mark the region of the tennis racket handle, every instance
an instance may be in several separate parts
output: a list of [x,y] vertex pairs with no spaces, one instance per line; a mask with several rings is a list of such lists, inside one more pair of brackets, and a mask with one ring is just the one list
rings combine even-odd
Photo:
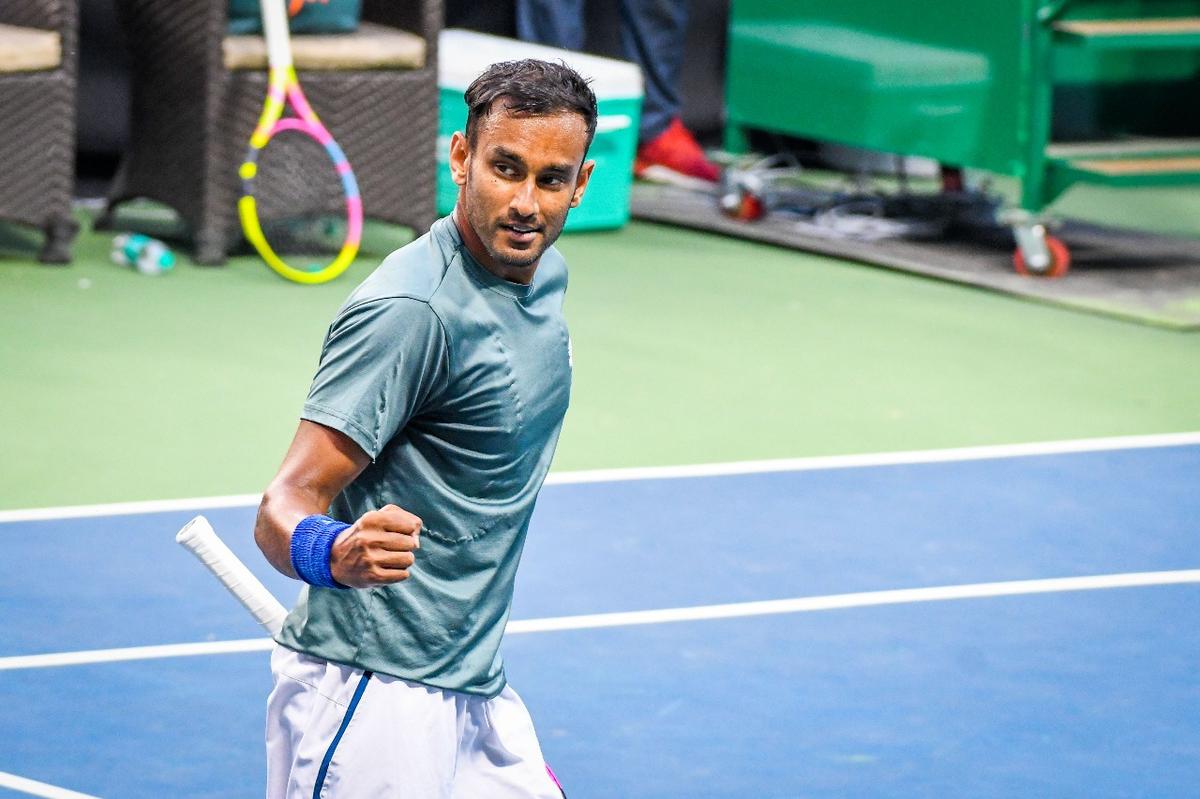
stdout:
[[238,600],[273,637],[279,632],[287,615],[287,611],[277,600],[219,538],[205,516],[197,516],[187,523],[176,536],[176,541],[195,555],[199,560]]

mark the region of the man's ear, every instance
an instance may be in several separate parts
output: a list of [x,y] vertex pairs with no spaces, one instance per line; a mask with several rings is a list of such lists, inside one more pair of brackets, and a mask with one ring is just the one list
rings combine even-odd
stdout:
[[449,165],[454,183],[460,186],[465,185],[470,155],[470,147],[465,135],[457,130],[451,137],[449,148]]
[[577,207],[581,201],[595,165],[594,160],[588,160],[581,167],[572,198],[570,207],[573,208]]

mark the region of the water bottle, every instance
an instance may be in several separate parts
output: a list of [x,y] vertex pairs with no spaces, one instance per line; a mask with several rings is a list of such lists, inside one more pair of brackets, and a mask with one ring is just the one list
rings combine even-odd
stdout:
[[163,242],[141,234],[122,234],[114,237],[111,253],[111,260],[118,265],[135,267],[141,274],[156,275],[170,271],[175,263],[175,256]]

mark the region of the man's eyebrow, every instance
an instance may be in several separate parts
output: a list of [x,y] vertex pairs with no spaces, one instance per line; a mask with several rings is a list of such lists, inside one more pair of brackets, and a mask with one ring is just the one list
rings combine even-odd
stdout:
[[[521,166],[528,166],[523,158],[519,155],[502,146],[497,146],[495,152],[498,157],[511,161]],[[573,164],[552,164],[541,170],[543,174],[549,173],[558,174],[565,176],[571,175],[574,168]]]
[[500,157],[514,162],[525,167],[525,160],[519,155],[501,146],[496,146],[496,154]]

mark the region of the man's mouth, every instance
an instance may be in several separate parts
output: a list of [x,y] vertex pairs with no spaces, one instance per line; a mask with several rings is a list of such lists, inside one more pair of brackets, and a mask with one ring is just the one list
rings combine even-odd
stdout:
[[508,232],[509,236],[519,242],[525,243],[531,241],[541,230],[539,226],[526,225],[515,223],[502,223],[501,228]]

